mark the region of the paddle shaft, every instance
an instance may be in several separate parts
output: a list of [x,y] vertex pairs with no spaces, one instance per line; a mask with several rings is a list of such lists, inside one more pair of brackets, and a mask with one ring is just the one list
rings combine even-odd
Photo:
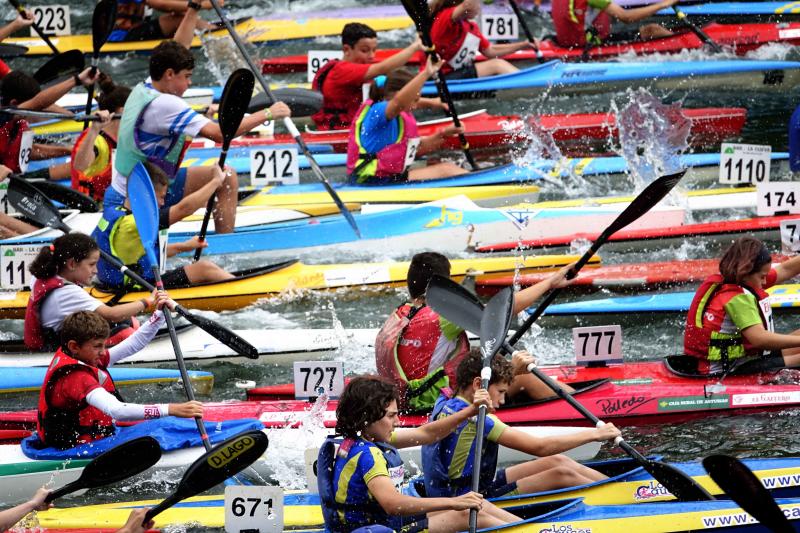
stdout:
[[709,45],[714,53],[721,53],[723,50],[720,45],[711,38],[700,28],[688,19],[685,13],[681,11],[677,5],[673,5],[672,7],[679,21],[683,23],[705,43]]
[[[362,237],[354,218],[325,176],[290,117],[285,117],[282,122],[306,158],[314,174],[323,184],[325,188],[359,239]],[[252,59],[245,49],[243,42],[228,18],[223,13],[217,0],[211,0],[211,4],[227,30],[241,54],[266,94],[272,102],[276,102],[267,82],[263,76],[260,68],[256,66]]]
[[[95,85],[93,82],[87,89],[87,101],[85,107],[85,113],[86,118],[84,118],[83,127],[84,130],[88,128],[90,122],[88,118],[91,112],[92,108],[92,102],[94,97]],[[92,59],[92,63],[90,72],[90,76],[93,77],[95,76],[97,69],[98,58],[98,53],[95,53]]]
[[[216,199],[216,192],[213,192],[209,198],[207,203],[206,210],[201,226],[200,232],[198,237],[200,242],[204,241],[206,236],[211,214],[214,208]],[[219,167],[224,171],[224,166],[231,141],[231,139],[223,138],[223,144],[218,163]],[[195,250],[194,261],[196,262],[201,258],[203,247],[199,247]]]
[[538,61],[540,63],[544,62],[543,54],[536,44],[536,42],[528,26],[518,5],[515,0],[507,0],[512,9],[517,17],[519,26],[521,27],[527,39],[532,45]]
[[[479,409],[476,425],[475,452],[475,458],[473,464],[473,471],[471,483],[471,490],[476,493],[480,491],[480,467],[484,444],[484,437],[485,423],[487,412],[487,406],[482,404]],[[491,359],[485,358],[483,362],[481,388],[488,389],[489,385],[491,370]],[[478,510],[471,507],[469,518],[469,527],[470,533],[474,533],[477,529],[477,520]]]
[[[59,50],[55,46],[49,38],[38,25],[34,20],[32,27],[39,36],[48,46],[54,54],[58,54]],[[26,15],[26,11],[20,4],[17,0],[9,0],[12,6],[22,15]]]

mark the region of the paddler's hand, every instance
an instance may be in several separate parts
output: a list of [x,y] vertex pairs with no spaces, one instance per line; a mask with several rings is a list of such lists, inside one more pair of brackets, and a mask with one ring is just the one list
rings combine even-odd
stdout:
[[265,111],[265,121],[280,120],[291,116],[291,110],[288,105],[283,102],[276,102]]
[[621,436],[621,431],[615,427],[613,423],[605,423],[604,425],[597,428],[595,430],[597,434],[595,440],[599,442],[616,439],[616,438]]
[[162,309],[166,305],[169,309],[174,311],[177,304],[171,299],[166,291],[157,291],[156,295],[155,300],[156,309]]
[[78,73],[78,78],[82,85],[87,87],[97,82],[101,74],[99,69],[95,71],[94,77],[91,74],[91,67],[84,69],[79,75]]
[[197,401],[188,401],[188,402],[177,404],[169,404],[168,413],[171,416],[175,416],[185,418],[189,418],[202,417],[203,413],[203,406],[201,402]]
[[486,389],[480,388],[474,392],[472,404],[469,408],[471,409],[473,414],[477,414],[479,410],[480,405],[486,405],[490,411],[494,411],[488,391]]
[[103,127],[107,126],[111,122],[113,114],[107,110],[99,110],[95,113],[100,119],[91,122],[91,128],[94,133],[98,134]]
[[453,126],[455,125],[451,125],[444,128],[440,133],[443,138],[457,135],[461,134],[465,132],[463,126],[459,127]]
[[25,28],[30,27],[34,23],[34,19],[32,14],[27,11],[21,14],[18,14],[15,20],[11,22],[15,31]]
[[528,374],[528,368],[530,364],[538,364],[537,359],[531,355],[525,350],[518,350],[513,353],[511,362],[514,375]]
[[49,495],[50,491],[44,487],[40,487],[36,492],[31,498],[28,502],[28,504],[32,510],[39,511],[45,511],[53,506],[53,504],[45,502],[45,498]]
[[[202,9],[213,9],[213,6],[210,0],[203,0],[200,2]],[[224,0],[218,0],[220,7],[224,7]]]
[[408,48],[412,50],[414,53],[418,52],[425,51],[425,47],[421,39],[418,34],[416,39],[410,44]]
[[462,510],[475,509],[479,510],[482,508],[483,498],[481,494],[474,492],[469,492],[460,496],[451,498],[452,506],[452,510]]
[[429,78],[436,74],[441,68],[445,62],[441,58],[435,63],[433,63],[432,59],[429,55],[426,62],[425,72],[428,78]]
[[145,516],[149,509],[150,508],[138,508],[133,510],[129,516],[125,525],[121,528],[117,530],[117,533],[142,533],[153,528],[155,524],[154,520],[150,520],[146,523],[143,523]]
[[218,190],[223,184],[229,172],[234,170],[226,165],[224,170],[217,165],[214,165],[211,175],[210,181],[213,183],[214,190]]
[[4,181],[12,172],[12,170],[8,167],[4,165],[0,164],[0,182]]
[[200,240],[199,236],[195,235],[190,239],[179,244],[182,252],[187,252],[195,250],[198,248],[207,248],[208,244],[207,240]]
[[560,270],[548,277],[546,281],[548,281],[550,290],[565,287],[573,283],[574,279],[570,280],[567,279],[566,276],[570,269],[575,266],[576,262],[574,262],[561,268]]

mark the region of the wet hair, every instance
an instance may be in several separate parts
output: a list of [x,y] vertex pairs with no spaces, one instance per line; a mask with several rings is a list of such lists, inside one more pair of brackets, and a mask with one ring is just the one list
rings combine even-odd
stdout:
[[169,186],[169,178],[165,171],[161,168],[155,164],[149,161],[145,160],[143,164],[149,175],[153,184],[154,188],[161,186],[162,187]]
[[342,31],[341,36],[342,46],[347,45],[353,48],[361,38],[377,38],[377,33],[370,27],[362,23],[352,22],[345,25]]
[[10,106],[15,99],[18,105],[33,98],[41,91],[40,84],[31,76],[23,72],[17,70],[13,70],[2,79],[2,84],[0,84],[0,104],[4,106]]
[[448,8],[452,7],[457,6],[463,2],[463,0],[432,0],[429,5],[429,9],[432,17],[441,11]]
[[[483,365],[481,352],[479,348],[473,347],[468,354],[459,364],[456,371],[456,383],[458,391],[468,388],[476,377],[480,377]],[[513,369],[511,363],[504,357],[500,354],[496,354],[492,360],[491,368],[492,374],[489,384],[505,383],[510,384],[513,379]]]
[[92,252],[99,250],[99,246],[93,238],[85,234],[76,232],[64,235],[54,240],[52,244],[42,247],[34,260],[29,267],[29,272],[38,279],[46,279],[55,276],[64,268],[69,259],[79,262],[87,258]]
[[398,390],[390,380],[379,376],[371,375],[365,375],[352,378],[345,388],[338,402],[336,413],[336,433],[348,438],[357,438],[366,427],[384,417],[388,407],[392,401],[399,401]]
[[110,327],[108,321],[96,312],[92,311],[79,311],[68,315],[64,320],[60,332],[61,346],[66,347],[69,341],[74,341],[79,345],[98,339],[107,339],[110,334]]
[[99,109],[114,112],[118,109],[123,108],[132,90],[128,87],[115,84],[111,77],[101,72],[98,83],[101,93],[97,98]]
[[176,73],[185,70],[193,70],[195,65],[194,57],[191,51],[179,43],[173,40],[167,40],[162,42],[153,49],[149,64],[149,71],[151,78],[155,81],[160,80],[168,69],[172,69]]
[[765,265],[771,263],[771,256],[767,248],[760,240],[750,237],[743,237],[734,241],[730,247],[726,250],[721,259],[719,265],[719,269],[720,273],[723,277],[725,283],[741,284],[746,276],[757,272]]
[[375,79],[370,86],[369,98],[375,102],[391,98],[415,77],[415,73],[407,68],[401,68],[395,70],[388,74],[382,84],[377,83]]
[[451,266],[447,257],[437,252],[423,252],[414,255],[409,266],[407,277],[407,284],[409,293],[412,298],[417,298],[424,295],[430,281],[434,275],[438,275],[449,278]]

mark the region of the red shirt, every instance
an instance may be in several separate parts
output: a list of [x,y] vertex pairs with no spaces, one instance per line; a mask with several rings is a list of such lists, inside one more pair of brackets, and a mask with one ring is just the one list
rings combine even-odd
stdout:
[[[52,407],[73,410],[80,408],[87,395],[92,391],[103,386],[88,372],[80,371],[78,372],[72,372],[65,376],[60,378],[53,387],[50,399]],[[102,373],[110,361],[108,351],[102,358],[100,368]]]
[[456,6],[440,11],[435,17],[431,29],[431,38],[437,53],[444,59],[445,63],[440,71],[444,74],[454,71],[447,62],[453,58],[461,47],[467,33],[471,33],[480,38],[479,50],[482,52],[490,47],[490,42],[484,37],[476,23],[465,19],[455,22],[451,19]]
[[338,125],[336,129],[348,129],[356,112],[362,104],[362,85],[367,82],[366,75],[371,65],[342,61],[338,61],[331,69],[324,80],[321,89],[323,100],[322,110],[311,116],[319,129],[331,129],[327,118],[331,110],[345,112],[341,115],[347,119]]

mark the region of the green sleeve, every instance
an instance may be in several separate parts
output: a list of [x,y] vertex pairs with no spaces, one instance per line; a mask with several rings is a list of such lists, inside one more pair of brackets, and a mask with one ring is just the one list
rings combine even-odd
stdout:
[[448,341],[452,341],[456,339],[464,330],[460,327],[444,318],[440,316],[439,319],[440,323],[440,327],[442,334]]
[[612,2],[611,0],[588,0],[588,6],[602,11],[606,9]]
[[744,293],[735,296],[728,301],[724,306],[725,311],[728,316],[740,331],[757,324],[762,324],[761,316],[758,309],[758,305],[753,295]]

